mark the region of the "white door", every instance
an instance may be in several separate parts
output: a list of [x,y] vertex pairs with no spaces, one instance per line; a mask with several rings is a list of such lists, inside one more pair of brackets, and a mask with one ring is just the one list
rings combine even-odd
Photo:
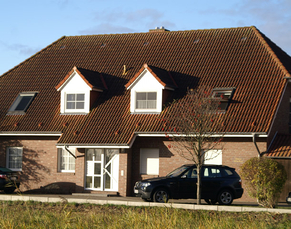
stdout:
[[85,184],[85,189],[89,190],[112,191],[118,191],[118,186],[119,164],[119,149],[88,149],[86,152],[86,161]]

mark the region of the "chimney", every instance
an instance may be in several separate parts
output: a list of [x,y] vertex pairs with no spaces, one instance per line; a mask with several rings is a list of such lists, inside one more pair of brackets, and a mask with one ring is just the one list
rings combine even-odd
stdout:
[[149,32],[152,33],[163,32],[167,32],[170,30],[165,29],[162,25],[161,27],[157,27],[154,29],[150,29]]

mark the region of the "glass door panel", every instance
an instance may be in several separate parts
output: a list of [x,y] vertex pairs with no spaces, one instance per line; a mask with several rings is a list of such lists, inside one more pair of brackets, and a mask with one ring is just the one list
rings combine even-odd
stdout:
[[88,149],[86,152],[86,170],[85,185],[85,189],[98,190],[114,191],[118,191],[118,186],[119,164],[119,149]]

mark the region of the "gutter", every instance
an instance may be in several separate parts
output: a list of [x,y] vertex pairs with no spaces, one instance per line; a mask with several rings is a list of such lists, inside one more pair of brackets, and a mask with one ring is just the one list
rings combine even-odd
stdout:
[[58,136],[58,137],[62,135],[62,133],[60,132],[39,132],[35,131],[37,132],[31,131],[32,132],[28,131],[9,131],[11,132],[0,131],[0,136]]
[[70,147],[81,148],[86,148],[95,149],[93,148],[100,149],[128,149],[132,147],[128,145],[106,145],[108,144],[104,145],[88,144],[83,144],[85,145],[79,144],[71,144],[67,143],[65,144],[56,144],[57,149],[58,148],[62,148],[70,146]]
[[[208,133],[210,134],[204,134],[210,137],[247,137],[245,138],[253,137],[253,134],[255,133],[241,133],[233,134],[235,133],[218,134],[214,134]],[[167,133],[169,134],[162,133],[164,134],[157,132],[158,133],[153,133],[135,132],[136,136],[145,137],[166,137],[167,135],[171,136],[175,136],[177,137],[182,136],[184,135],[177,134]],[[258,132],[260,133],[256,133],[256,136],[260,138],[265,138],[269,136],[264,132]],[[198,135],[193,134],[192,136],[194,137]]]

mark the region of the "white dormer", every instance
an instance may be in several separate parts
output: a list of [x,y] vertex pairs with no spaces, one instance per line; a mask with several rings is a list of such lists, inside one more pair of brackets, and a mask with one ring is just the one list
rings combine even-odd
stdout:
[[[72,71],[60,82],[56,89],[61,92],[60,105],[60,114],[85,114],[89,113],[94,97],[96,100],[98,92],[102,92],[106,86],[104,81],[102,77],[98,73],[83,69],[79,69],[75,66]],[[102,84],[99,88],[92,84],[99,81],[101,85]]]
[[[164,90],[174,90],[173,88],[174,83],[173,80],[167,71],[148,66],[147,64],[144,64],[143,68],[125,85],[126,89],[131,91],[130,109],[131,113],[159,113],[162,111]],[[171,86],[167,85],[162,78],[170,78]]]

